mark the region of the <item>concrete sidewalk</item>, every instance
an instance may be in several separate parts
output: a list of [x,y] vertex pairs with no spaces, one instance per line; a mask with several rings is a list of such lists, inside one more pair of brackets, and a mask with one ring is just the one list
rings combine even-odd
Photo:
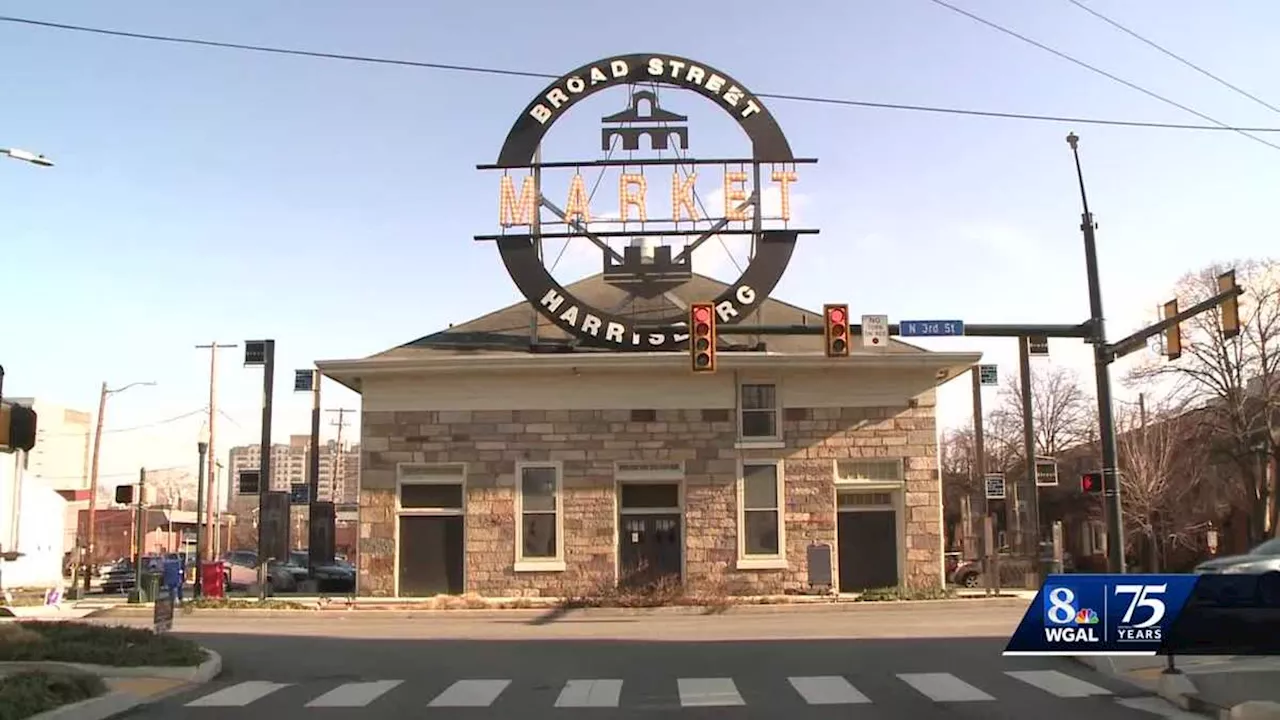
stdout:
[[1164,656],[1149,657],[1076,657],[1077,661],[1101,671],[1124,679],[1140,687],[1157,693],[1180,708],[1222,720],[1280,720],[1280,658],[1240,656],[1174,656],[1174,663],[1177,673],[1166,673],[1168,659]]

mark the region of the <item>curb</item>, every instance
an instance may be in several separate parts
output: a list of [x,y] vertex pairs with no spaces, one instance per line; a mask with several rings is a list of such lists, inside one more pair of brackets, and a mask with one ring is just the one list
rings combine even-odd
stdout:
[[[1184,673],[1168,674],[1161,673],[1154,689],[1158,696],[1181,710],[1202,715],[1217,720],[1280,720],[1280,703],[1269,701],[1247,701],[1227,708],[1204,700],[1188,675]],[[1113,660],[1105,656],[1071,656],[1072,661],[1139,687],[1143,686],[1123,673],[1117,672]]]
[[[543,607],[454,609],[399,607],[391,608],[348,606],[289,609],[227,608],[198,608],[179,614],[175,619],[190,617],[215,619],[228,618],[274,618],[327,617],[357,615],[374,617],[411,618],[415,617],[487,619],[550,615],[589,617],[673,615],[699,616],[732,614],[745,615],[781,614],[786,613],[872,611],[894,608],[954,605],[958,603],[987,606],[1024,607],[1026,601],[1016,596],[984,599],[963,599],[900,601],[849,601],[691,606],[686,605],[627,608],[594,607],[566,608],[549,605]],[[150,618],[152,613],[146,608],[125,607],[97,609],[90,617],[103,619],[118,618]]]
[[32,716],[27,720],[108,720],[178,690],[210,682],[220,674],[222,669],[222,659],[219,654],[203,647],[209,659],[195,667],[131,667],[125,668],[87,664],[54,662],[4,663],[4,667],[11,667],[27,669],[74,670],[107,678],[156,678],[180,681],[184,684],[178,688],[151,696],[140,696],[124,691],[112,691],[100,696],[60,707]]

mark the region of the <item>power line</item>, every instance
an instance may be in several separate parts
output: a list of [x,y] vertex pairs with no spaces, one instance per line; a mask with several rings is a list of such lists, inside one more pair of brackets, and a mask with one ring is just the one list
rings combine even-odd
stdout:
[[[108,429],[104,429],[102,433],[115,433],[132,432],[167,425],[207,412],[207,406],[180,415],[150,423],[124,428]],[[76,432],[49,433],[49,435],[54,436],[80,437],[90,434],[90,430],[86,429],[84,433]]]
[[1275,112],[1280,113],[1280,109],[1273,105],[1216,75],[1116,21],[1100,12],[1089,7],[1079,0],[1066,0],[1075,6],[1158,51],[1191,69],[1207,77],[1225,87]]
[[1164,103],[1195,115],[1225,129],[1229,129],[1255,141],[1280,151],[1280,146],[1262,138],[1252,135],[1245,129],[1232,127],[1214,118],[1099,68],[1058,50],[968,11],[957,7],[943,0],[929,0],[936,4],[1054,55]]
[[[469,65],[440,63],[287,48],[216,41],[194,38],[131,32],[6,16],[0,16],[0,22],[125,38],[292,56],[491,75],[545,79],[559,79],[558,74]],[[1158,129],[1271,133],[1280,131],[1279,127],[1235,127],[1201,116],[1212,121],[1212,125],[1153,122],[992,111],[947,107],[875,102],[784,93],[757,93],[758,97],[788,101],[872,109],[893,110],[1015,120]]]
[[[33,474],[37,477],[44,480],[81,480],[85,479],[86,475],[52,476]],[[155,472],[182,470],[190,470],[194,465],[187,465],[185,466],[176,466],[156,468],[148,467],[144,467],[148,473]],[[138,478],[138,471],[118,473],[106,474],[99,474],[99,479],[108,478]]]

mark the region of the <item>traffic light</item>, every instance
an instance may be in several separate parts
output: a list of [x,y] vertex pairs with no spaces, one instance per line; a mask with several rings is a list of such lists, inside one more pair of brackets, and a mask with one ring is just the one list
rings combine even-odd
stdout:
[[7,452],[21,451],[28,452],[32,450],[36,444],[37,424],[37,413],[29,407],[20,405],[0,403],[0,451]]
[[130,484],[116,485],[114,498],[116,504],[129,505],[134,502],[134,486]]
[[[1228,339],[1236,337],[1240,333],[1238,296],[1232,296],[1221,303],[1223,338]],[[1236,288],[1235,270],[1231,270],[1217,277],[1219,293],[1230,291]]]
[[824,328],[826,355],[830,357],[848,356],[850,352],[849,340],[850,334],[848,306],[843,304],[826,304],[824,308]]
[[[1165,354],[1168,360],[1172,361],[1178,359],[1181,354],[1181,337],[1180,324],[1176,323],[1165,330]],[[1175,299],[1166,303],[1163,307],[1163,318],[1166,320],[1178,315],[1178,301]]]
[[714,308],[712,303],[693,303],[690,308],[690,324],[691,332],[690,341],[692,368],[693,372],[715,372],[716,366],[716,334]]
[[1103,474],[1099,472],[1097,473],[1087,473],[1081,476],[1081,492],[1087,494],[1098,494],[1103,492]]

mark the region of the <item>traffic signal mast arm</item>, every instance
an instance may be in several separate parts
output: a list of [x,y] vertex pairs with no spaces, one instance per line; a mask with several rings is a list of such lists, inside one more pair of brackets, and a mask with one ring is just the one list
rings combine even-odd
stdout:
[[1229,289],[1203,301],[1166,319],[1138,331],[1125,338],[1108,345],[1107,350],[1109,357],[1113,361],[1144,347],[1148,339],[1195,316],[1207,311],[1243,294],[1245,290],[1239,286],[1234,286]]
[[[1006,324],[983,324],[973,325],[965,323],[964,336],[991,337],[1017,337],[1037,335],[1058,338],[1086,338],[1088,334],[1087,324],[1074,325],[1062,324],[1038,325]],[[718,324],[715,331],[719,335],[806,335],[822,336],[826,331],[825,325],[730,325]],[[685,326],[651,326],[639,325],[637,329],[644,332],[687,334],[689,329]],[[861,335],[862,327],[860,323],[848,325],[852,334]],[[900,335],[900,324],[889,324],[889,335]]]

